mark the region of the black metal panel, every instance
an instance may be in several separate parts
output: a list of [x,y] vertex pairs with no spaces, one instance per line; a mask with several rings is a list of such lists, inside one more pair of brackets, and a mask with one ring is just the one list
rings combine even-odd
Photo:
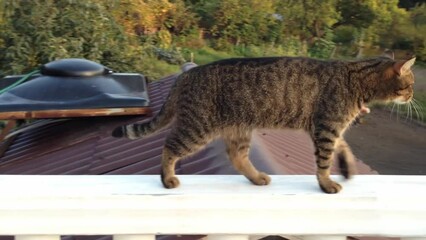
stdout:
[[[84,60],[80,62],[80,68],[76,68],[76,59],[71,59],[74,67],[69,71],[66,69],[60,69],[57,65],[42,68],[42,74],[35,76],[30,80],[0,95],[0,112],[23,111],[52,110],[79,109],[112,108],[139,107],[145,107],[149,105],[145,79],[143,75],[139,74],[125,73],[117,73],[111,74],[109,69],[98,67],[103,65],[92,62],[92,65],[86,63],[91,61]],[[12,83],[17,81],[23,76],[9,76],[0,81]]]

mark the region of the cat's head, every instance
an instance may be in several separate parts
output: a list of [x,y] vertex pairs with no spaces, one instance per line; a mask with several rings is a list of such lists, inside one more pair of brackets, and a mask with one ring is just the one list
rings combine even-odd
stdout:
[[411,69],[415,62],[415,58],[412,58],[408,60],[401,60],[393,62],[393,64],[386,69],[382,81],[383,85],[382,92],[380,98],[385,101],[391,101],[398,104],[402,104],[409,103],[413,99],[414,89],[413,91],[414,80],[414,76]]

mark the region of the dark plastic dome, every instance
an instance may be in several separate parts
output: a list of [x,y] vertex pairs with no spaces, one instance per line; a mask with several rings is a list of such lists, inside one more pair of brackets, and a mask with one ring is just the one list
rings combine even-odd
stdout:
[[107,69],[102,65],[95,62],[84,59],[70,58],[72,59],[63,59],[51,62],[46,64],[41,67],[41,74],[51,76],[59,76],[80,77],[87,77],[98,76],[112,72],[108,69]]

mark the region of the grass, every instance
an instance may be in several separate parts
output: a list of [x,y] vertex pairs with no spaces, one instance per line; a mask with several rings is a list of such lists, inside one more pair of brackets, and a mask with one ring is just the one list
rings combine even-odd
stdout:
[[[205,47],[201,49],[188,49],[188,52],[192,52],[194,57],[194,62],[199,65],[207,64],[208,63],[222,59],[230,58],[235,57],[241,57],[234,54],[229,53],[215,50],[209,47]],[[186,59],[190,59],[190,57],[186,56],[185,57]]]
[[143,65],[144,70],[143,74],[149,78],[147,79],[153,80],[157,80],[169,75],[177,73],[180,71],[180,66],[167,63],[167,62],[155,59],[156,58],[148,58],[142,63]]

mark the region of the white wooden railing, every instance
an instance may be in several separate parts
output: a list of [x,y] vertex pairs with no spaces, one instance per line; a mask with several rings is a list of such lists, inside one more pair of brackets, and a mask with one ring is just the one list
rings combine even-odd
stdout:
[[[330,195],[320,192],[314,176],[272,176],[272,183],[268,186],[252,186],[243,176],[198,176],[192,175],[180,176],[182,186],[168,191],[161,186],[158,176],[32,176],[0,175],[0,235],[12,235],[19,240],[58,240],[61,235],[113,235],[115,240],[136,240],[155,239],[155,235],[194,234],[208,235],[207,239],[255,239],[267,235],[286,235],[293,239],[342,240],[349,236],[390,236],[405,239],[426,239],[426,176],[357,176],[352,180],[343,183],[344,189],[340,194]],[[334,179],[341,181],[340,177]]]

